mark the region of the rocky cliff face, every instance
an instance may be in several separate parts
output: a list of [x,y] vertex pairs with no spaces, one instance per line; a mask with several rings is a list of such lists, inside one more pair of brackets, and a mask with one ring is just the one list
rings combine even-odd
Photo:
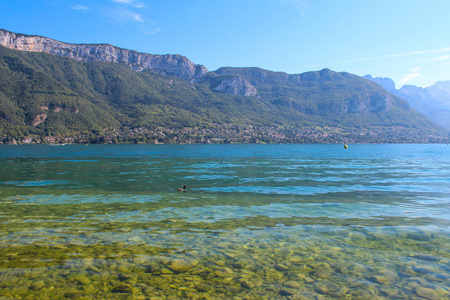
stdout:
[[243,95],[249,97],[259,97],[257,89],[246,80],[240,77],[235,75],[229,76],[224,76],[220,81],[213,89],[213,90],[221,92],[225,92],[234,95]]
[[375,112],[388,111],[393,105],[393,100],[391,96],[387,93],[368,93],[361,95],[357,95],[350,99],[347,103],[344,113],[364,113]]
[[133,70],[138,71],[146,69],[150,69],[187,80],[192,82],[200,80],[208,71],[204,66],[195,64],[186,57],[179,55],[155,55],[119,48],[111,45],[103,44],[70,44],[61,42],[44,37],[18,34],[4,30],[0,30],[0,45],[6,47],[17,50],[36,52],[43,52],[73,59],[79,61],[88,62],[95,61],[123,63]]

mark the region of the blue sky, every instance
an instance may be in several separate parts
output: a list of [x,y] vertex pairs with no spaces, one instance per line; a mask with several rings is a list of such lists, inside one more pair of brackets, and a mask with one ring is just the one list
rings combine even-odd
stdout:
[[213,71],[223,66],[244,67],[256,67],[293,74],[329,68],[335,71],[345,71],[359,75],[371,74],[375,77],[391,77],[399,88],[404,84],[427,86],[441,80],[450,80],[450,0],[242,0],[15,0],[0,0],[0,28],[20,33],[44,36],[70,43],[106,43],[125,48],[153,54],[181,54]]

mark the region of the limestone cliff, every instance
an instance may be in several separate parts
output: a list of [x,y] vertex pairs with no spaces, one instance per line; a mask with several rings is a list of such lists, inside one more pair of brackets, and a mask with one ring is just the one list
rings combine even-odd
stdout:
[[373,77],[369,74],[362,77],[370,80],[376,83],[384,88],[388,91],[390,92],[394,92],[396,91],[395,82],[390,78],[384,77],[386,78],[380,77]]
[[246,80],[238,76],[234,75],[230,75],[228,76],[223,76],[215,87],[213,87],[213,90],[221,92],[225,92],[234,95],[242,95],[250,97],[259,97],[257,89]]
[[187,80],[191,82],[197,81],[203,77],[208,71],[204,66],[195,64],[186,57],[179,55],[154,55],[121,48],[106,44],[71,44],[58,41],[46,37],[18,34],[4,30],[0,30],[0,45],[11,49],[34,52],[43,52],[73,59],[79,61],[88,62],[95,61],[123,63],[135,71],[141,71],[145,69],[150,69]]

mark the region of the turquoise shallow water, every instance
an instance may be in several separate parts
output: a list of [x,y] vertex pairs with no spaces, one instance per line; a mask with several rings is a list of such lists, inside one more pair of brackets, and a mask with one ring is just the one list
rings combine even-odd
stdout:
[[[345,151],[341,145],[73,145],[67,146],[0,146],[0,297],[15,299],[75,299],[281,299],[448,299],[450,286],[450,147],[446,145],[351,145]],[[175,191],[185,185],[189,186],[186,193]]]

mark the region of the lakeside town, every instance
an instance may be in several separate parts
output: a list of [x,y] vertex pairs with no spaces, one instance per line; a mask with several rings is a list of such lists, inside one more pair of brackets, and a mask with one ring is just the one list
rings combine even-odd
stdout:
[[0,144],[119,144],[124,143],[147,144],[188,144],[192,143],[203,144],[242,143],[448,143],[450,137],[434,134],[424,134],[420,131],[407,130],[400,127],[394,127],[389,129],[381,128],[377,131],[357,128],[353,129],[346,129],[331,127],[256,126],[250,125],[223,125],[215,124],[209,127],[195,127],[173,128],[162,127],[154,128],[139,127],[135,128],[124,128],[120,130],[109,128],[103,130],[77,136],[67,136],[53,135],[43,136],[33,135],[20,137],[0,136]]

